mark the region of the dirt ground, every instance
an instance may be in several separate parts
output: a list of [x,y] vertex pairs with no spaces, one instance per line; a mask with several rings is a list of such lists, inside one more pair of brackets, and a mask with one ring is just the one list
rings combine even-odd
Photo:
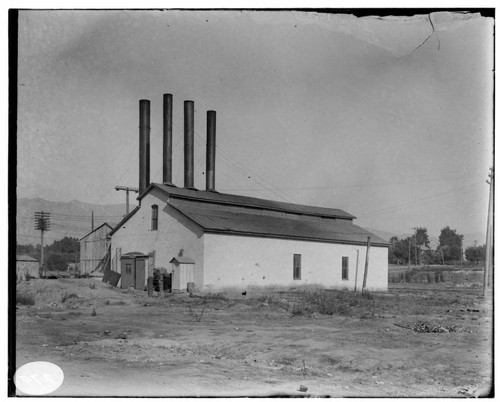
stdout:
[[32,280],[18,285],[18,291],[35,294],[35,306],[18,305],[16,317],[16,368],[34,360],[56,363],[64,371],[64,383],[49,396],[319,396],[346,397],[461,397],[485,395],[492,391],[492,300],[469,292],[414,292],[410,289],[401,289],[375,296],[368,309],[365,304],[358,308],[352,302],[337,314],[320,314],[304,307],[299,292],[257,292],[203,295],[169,294],[162,297],[148,297],[146,292],[121,290],[91,279]]

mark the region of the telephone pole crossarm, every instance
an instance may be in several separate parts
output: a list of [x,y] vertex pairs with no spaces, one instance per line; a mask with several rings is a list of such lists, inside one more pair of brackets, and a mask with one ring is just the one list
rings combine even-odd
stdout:
[[138,193],[139,191],[139,189],[135,187],[119,186],[115,186],[115,190],[118,191],[125,191],[126,193],[126,215],[130,214],[129,213],[129,192],[133,192]]
[[42,212],[35,212],[35,230],[41,230],[41,253],[39,270],[43,272],[43,275],[46,275],[46,271],[44,261],[44,232],[50,230],[50,213]]

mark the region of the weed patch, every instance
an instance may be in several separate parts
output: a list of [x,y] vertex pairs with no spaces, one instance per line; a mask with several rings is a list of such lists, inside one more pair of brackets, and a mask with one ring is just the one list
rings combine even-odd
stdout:
[[35,305],[35,296],[33,293],[25,291],[21,292],[19,290],[16,294],[16,304],[21,305],[26,305],[28,306]]
[[305,293],[303,299],[310,307],[312,311],[322,314],[331,315],[352,316],[361,313],[361,315],[365,315],[368,310],[373,311],[375,304],[375,298],[372,294],[367,292],[361,293],[357,293],[346,291],[338,291],[319,290]]
[[74,293],[70,293],[66,292],[62,294],[61,295],[61,303],[63,303],[67,301],[67,300],[72,298],[76,298],[80,297],[76,294]]
[[201,322],[202,317],[205,310],[205,308],[204,306],[201,312],[202,313],[198,313],[192,310],[191,307],[192,306],[188,306],[190,313],[195,319],[197,322]]
[[229,299],[225,296],[223,294],[217,293],[211,294],[213,293],[209,293],[205,295],[204,294],[203,299],[208,300],[216,300],[229,301]]
[[275,363],[281,365],[286,366],[290,366],[294,364],[294,363],[297,359],[293,357],[283,357],[275,361]]

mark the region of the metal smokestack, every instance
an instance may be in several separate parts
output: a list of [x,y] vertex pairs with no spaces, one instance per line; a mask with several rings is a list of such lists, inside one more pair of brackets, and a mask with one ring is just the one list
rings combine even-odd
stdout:
[[173,98],[172,94],[164,94],[163,97],[163,183],[168,184],[172,184],[172,114]]
[[150,101],[142,99],[139,103],[139,194],[143,193],[150,183]]
[[216,141],[216,112],[212,110],[207,111],[207,134],[206,157],[206,191],[215,191],[215,173]]
[[189,100],[184,102],[184,188],[194,188],[194,102]]

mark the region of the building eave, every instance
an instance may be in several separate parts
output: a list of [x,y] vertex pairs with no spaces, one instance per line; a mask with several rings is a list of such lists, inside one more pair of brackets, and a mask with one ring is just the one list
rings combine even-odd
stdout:
[[111,236],[117,232],[140,208],[140,205],[138,205],[115,226],[107,235],[107,236]]
[[98,227],[93,230],[84,236],[80,239],[77,241],[82,241],[87,237],[91,235],[93,233],[100,229],[104,226],[108,226],[112,232],[113,228],[109,224],[105,222]]
[[[249,232],[239,231],[223,230],[203,229],[204,232],[208,234],[226,235],[250,237],[267,238],[287,240],[306,241],[312,242],[316,242],[334,244],[338,244],[355,245],[366,246],[368,242],[353,241],[341,240],[329,239],[310,237],[287,235],[276,235],[264,233]],[[388,244],[376,242],[371,242],[370,246],[377,247],[383,247],[388,248],[391,246]]]

